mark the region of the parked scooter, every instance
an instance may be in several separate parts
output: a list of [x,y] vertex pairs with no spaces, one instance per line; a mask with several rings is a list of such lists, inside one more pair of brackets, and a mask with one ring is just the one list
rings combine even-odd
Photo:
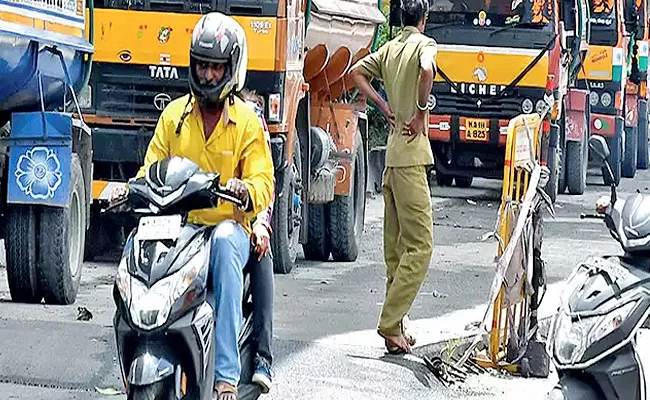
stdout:
[[[610,199],[598,199],[597,212],[603,219],[611,234],[622,246],[624,254],[620,256],[593,256],[578,265],[572,273],[562,294],[560,309],[553,320],[546,348],[554,361],[560,380],[546,398],[550,400],[644,400],[648,398],[648,390],[644,370],[650,366],[650,349],[646,348],[648,340],[637,340],[640,335],[646,334],[647,330],[643,328],[650,312],[650,196],[636,194],[627,199],[617,199],[616,186],[612,183]],[[608,160],[610,150],[602,137],[593,135],[588,142],[594,154],[605,166],[606,173],[612,174]]]
[[[202,172],[198,165],[187,159],[173,157],[156,162],[148,168],[145,177],[129,182],[129,197],[125,201],[136,215],[140,215],[138,227],[129,234],[118,268],[113,294],[117,310],[113,320],[121,370],[129,400],[177,399],[212,400],[215,358],[214,299],[210,273],[208,265],[212,227],[194,225],[187,222],[187,216],[191,210],[216,207],[222,199],[240,205],[239,200],[227,192],[219,183],[220,174]],[[253,371],[254,357],[251,338],[253,317],[249,273],[244,270],[243,327],[239,340],[242,370],[239,392],[239,399],[255,399],[261,394],[258,386],[250,383]]]

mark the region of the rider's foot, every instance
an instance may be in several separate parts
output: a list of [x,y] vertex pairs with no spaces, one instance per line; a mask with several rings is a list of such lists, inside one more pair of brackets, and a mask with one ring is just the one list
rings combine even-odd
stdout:
[[259,385],[262,389],[262,393],[268,393],[270,389],[272,382],[272,375],[271,370],[267,363],[259,359],[256,361],[256,366],[254,374],[252,378],[252,382]]
[[220,382],[216,382],[214,390],[214,395],[213,395],[216,400],[237,400],[237,387],[230,384],[226,382],[218,381]]

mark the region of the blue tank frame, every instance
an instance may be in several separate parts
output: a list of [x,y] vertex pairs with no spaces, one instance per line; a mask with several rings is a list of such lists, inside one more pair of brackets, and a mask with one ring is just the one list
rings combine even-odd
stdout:
[[[26,204],[62,207],[68,206],[70,199],[71,162],[73,150],[73,133],[77,131],[81,135],[90,135],[91,131],[83,121],[76,95],[87,83],[95,47],[83,38],[51,32],[27,26],[0,21],[0,37],[10,37],[11,41],[0,41],[0,77],[9,84],[0,86],[0,113],[10,113],[11,128],[8,139],[7,204]],[[75,117],[72,113],[56,111],[66,105],[69,91],[79,116]],[[57,18],[75,19],[63,14],[57,14]],[[17,5],[6,0],[0,0],[0,5],[6,4]],[[78,22],[85,22],[81,17]]]

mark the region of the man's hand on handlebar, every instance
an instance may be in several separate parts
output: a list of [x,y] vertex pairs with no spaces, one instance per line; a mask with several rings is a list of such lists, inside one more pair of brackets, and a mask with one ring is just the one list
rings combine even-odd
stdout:
[[125,184],[124,186],[120,186],[115,188],[111,193],[108,200],[109,201],[109,205],[112,205],[121,201],[125,199],[128,195],[128,188]]
[[250,199],[250,195],[247,187],[243,181],[237,178],[232,178],[227,181],[225,188],[226,192],[227,191],[240,200],[241,200],[244,209],[248,207]]

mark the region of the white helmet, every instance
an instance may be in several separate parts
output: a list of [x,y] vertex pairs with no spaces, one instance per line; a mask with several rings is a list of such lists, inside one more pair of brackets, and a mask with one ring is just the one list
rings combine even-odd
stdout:
[[[200,101],[205,101],[213,103],[222,103],[231,93],[240,91],[244,87],[247,70],[247,47],[245,34],[243,29],[233,18],[218,12],[212,12],[202,16],[194,28],[190,48],[190,69],[189,77],[191,93]],[[201,84],[196,74],[196,65],[199,61],[226,64],[226,69],[222,79],[217,85],[209,85]]]

